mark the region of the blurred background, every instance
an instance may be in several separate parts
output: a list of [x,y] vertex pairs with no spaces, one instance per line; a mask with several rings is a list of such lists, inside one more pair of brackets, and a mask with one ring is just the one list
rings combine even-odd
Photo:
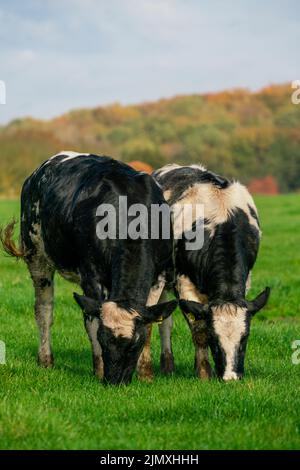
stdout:
[[291,82],[300,78],[299,55],[300,33],[300,2],[295,0],[226,0],[109,0],[29,0],[22,2],[15,0],[2,0],[0,4],[0,78],[6,85],[6,104],[0,104],[0,198],[17,197],[24,179],[44,160],[64,149],[110,155],[146,171],[174,162],[184,164],[201,162],[214,171],[241,180],[255,193],[295,192],[300,190],[300,104],[293,104]]

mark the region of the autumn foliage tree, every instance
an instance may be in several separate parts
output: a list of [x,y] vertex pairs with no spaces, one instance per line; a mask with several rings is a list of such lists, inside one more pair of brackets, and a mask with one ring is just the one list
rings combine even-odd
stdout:
[[233,90],[210,94],[182,96],[134,106],[123,106],[118,104],[90,109],[75,110],[49,121],[42,121],[31,119],[20,119],[13,121],[0,129],[0,195],[17,195],[26,176],[41,162],[53,154],[64,149],[110,155],[126,162],[139,161],[156,168],[167,163],[177,162],[183,164],[201,162],[212,170],[233,178],[238,178],[245,184],[271,176],[281,192],[296,191],[300,188],[300,107],[291,103],[291,85],[273,85],[254,93],[244,90]]

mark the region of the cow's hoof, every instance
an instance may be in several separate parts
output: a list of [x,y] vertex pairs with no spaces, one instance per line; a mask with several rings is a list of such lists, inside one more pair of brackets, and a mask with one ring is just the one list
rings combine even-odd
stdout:
[[102,381],[104,376],[103,369],[101,370],[97,370],[93,369],[93,374],[98,380]]
[[160,369],[162,374],[167,375],[172,374],[174,371],[175,367],[173,353],[171,352],[164,352],[166,353],[162,353],[160,357]]
[[198,374],[198,378],[201,380],[209,380],[211,379],[211,375],[208,373],[206,372],[208,371],[199,371]]
[[149,375],[140,376],[140,375],[138,376],[139,380],[139,381],[148,383],[152,383],[154,379],[154,378],[153,374],[147,374]]
[[213,374],[212,371],[211,367],[209,363],[205,363],[207,364],[202,364],[201,366],[196,368],[197,372],[197,376],[202,380],[207,380],[211,379]]
[[102,380],[104,375],[103,362],[101,357],[99,357],[93,356],[93,374],[100,380]]
[[38,362],[39,366],[46,368],[52,368],[54,365],[54,359],[53,354],[39,354],[38,358]]
[[148,382],[152,382],[154,377],[152,366],[150,363],[139,364],[138,375],[138,379],[141,381]]

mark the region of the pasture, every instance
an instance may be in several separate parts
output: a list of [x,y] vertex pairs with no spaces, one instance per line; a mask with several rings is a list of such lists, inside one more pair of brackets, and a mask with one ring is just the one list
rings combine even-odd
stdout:
[[[53,370],[43,370],[36,365],[37,335],[33,312],[33,288],[24,264],[0,253],[0,339],[6,343],[6,365],[0,365],[0,449],[300,449],[300,366],[292,363],[292,342],[300,337],[300,194],[256,198],[262,224],[263,236],[260,253],[253,275],[249,298],[253,297],[268,284],[273,288],[268,306],[253,320],[246,358],[246,378],[238,383],[222,383],[216,380],[201,383],[193,374],[193,348],[189,332],[178,309],[175,314],[174,345],[176,372],[172,377],[162,377],[159,372],[159,336],[155,325],[152,344],[155,374],[154,383],[141,383],[135,378],[131,386],[115,388],[102,386],[91,374],[91,356],[90,345],[83,327],[82,314],[72,298],[72,292],[81,290],[56,276],[55,322],[52,329],[55,366]],[[13,215],[18,216],[18,202],[2,200],[0,204],[0,224],[6,223]]]

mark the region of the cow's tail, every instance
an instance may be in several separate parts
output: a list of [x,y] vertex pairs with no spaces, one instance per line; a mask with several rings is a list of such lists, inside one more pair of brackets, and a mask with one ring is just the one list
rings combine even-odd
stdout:
[[14,229],[15,231],[15,226],[17,222],[14,218],[8,225],[4,227],[0,227],[0,241],[4,251],[8,254],[18,259],[23,258],[25,254],[23,247],[22,247],[20,243],[18,247],[13,239]]

